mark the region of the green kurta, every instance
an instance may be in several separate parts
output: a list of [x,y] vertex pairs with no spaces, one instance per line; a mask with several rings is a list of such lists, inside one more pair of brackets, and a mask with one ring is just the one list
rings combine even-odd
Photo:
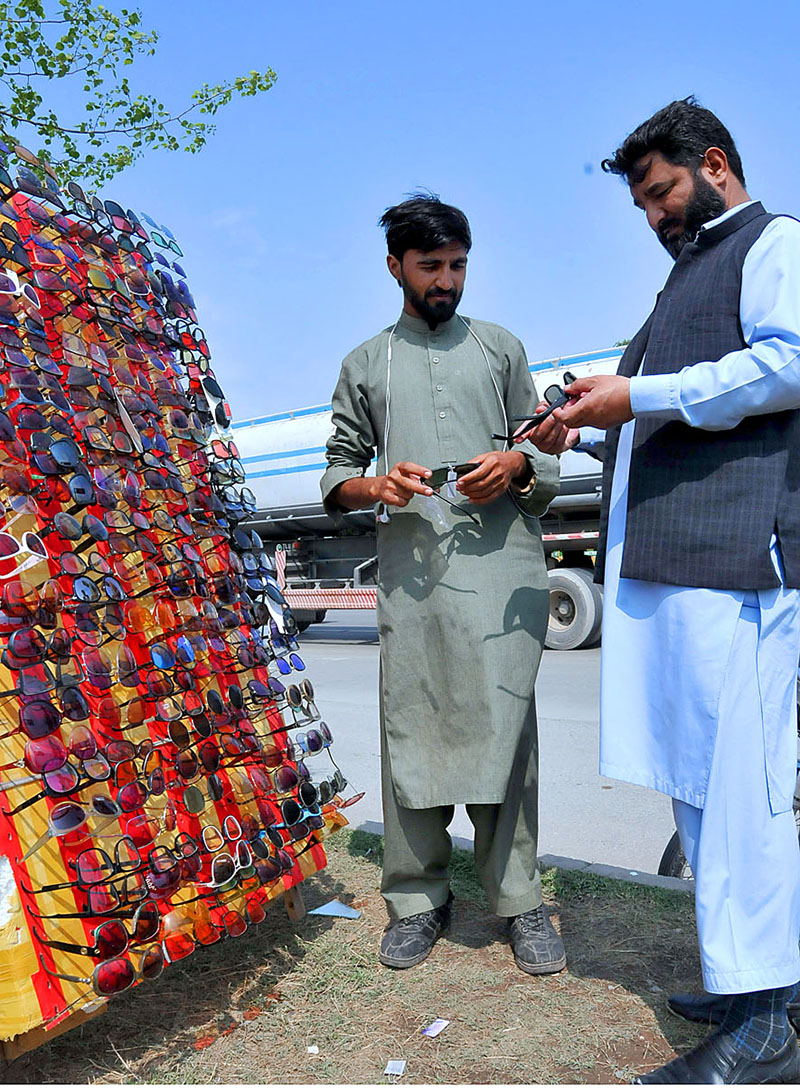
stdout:
[[[381,650],[381,698],[383,742],[399,804],[414,809],[463,803],[498,804],[505,798],[511,772],[537,760],[534,688],[548,617],[548,585],[538,517],[558,491],[558,460],[525,443],[518,448],[531,460],[535,486],[516,497],[518,508],[508,492],[487,505],[471,505],[458,492],[454,498],[478,518],[479,525],[435,498],[414,497],[406,508],[390,508],[390,522],[378,525],[378,622]],[[425,322],[402,313],[398,322],[346,356],[333,398],[334,432],[326,447],[329,466],[320,483],[327,510],[337,511],[328,496],[344,480],[364,474],[377,448],[379,473],[406,459],[432,469],[505,447],[491,435],[505,431],[502,410],[480,346],[458,315],[431,332]],[[537,400],[522,344],[501,326],[467,320],[484,347],[508,417],[534,411]],[[384,450],[388,344],[392,342],[388,455]]]

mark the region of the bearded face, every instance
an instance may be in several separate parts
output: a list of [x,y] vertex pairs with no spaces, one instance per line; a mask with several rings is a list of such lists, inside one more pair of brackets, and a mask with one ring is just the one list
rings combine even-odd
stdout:
[[682,216],[678,214],[662,219],[657,228],[657,234],[661,243],[675,260],[686,244],[694,241],[700,228],[706,223],[718,217],[726,211],[726,203],[721,194],[698,172],[694,177],[693,190],[684,208]]

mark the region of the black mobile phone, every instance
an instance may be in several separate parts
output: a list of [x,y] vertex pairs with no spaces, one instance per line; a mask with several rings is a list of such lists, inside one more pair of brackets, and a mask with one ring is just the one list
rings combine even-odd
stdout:
[[450,473],[451,468],[454,470],[457,478],[462,476],[470,472],[478,467],[478,463],[463,463],[452,467],[448,466],[438,468],[432,471],[431,476],[422,482],[435,490],[442,487],[446,482]]

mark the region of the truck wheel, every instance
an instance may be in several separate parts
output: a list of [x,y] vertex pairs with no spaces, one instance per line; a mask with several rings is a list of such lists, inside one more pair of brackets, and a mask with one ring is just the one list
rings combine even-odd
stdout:
[[657,875],[686,879],[692,878],[692,872],[684,854],[680,840],[679,834],[676,830],[665,848],[658,867]]
[[548,572],[550,599],[549,622],[544,646],[549,649],[568,650],[584,647],[594,641],[599,634],[602,617],[602,596],[592,579],[592,573],[581,568],[568,568],[561,566]]
[[[691,869],[684,854],[680,840],[679,834],[676,830],[667,845],[662,856],[658,869],[658,875],[689,879],[693,877]],[[798,831],[798,835],[800,839],[800,775],[796,783],[793,807],[795,820]]]

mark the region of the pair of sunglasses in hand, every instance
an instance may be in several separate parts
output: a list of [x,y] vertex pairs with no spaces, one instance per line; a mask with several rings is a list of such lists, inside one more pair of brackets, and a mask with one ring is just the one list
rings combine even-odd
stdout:
[[473,462],[441,467],[432,471],[430,476],[422,482],[432,488],[436,497],[452,508],[466,515],[470,520],[479,525],[479,520],[461,505],[442,495],[440,491],[449,480],[456,480],[478,468],[479,463]]
[[[548,408],[532,415],[517,417],[512,417],[512,421],[524,423],[526,427],[517,429],[509,435],[494,434],[491,438],[500,439],[512,444],[516,436],[521,432],[537,426],[550,416],[554,410],[567,404],[571,399],[562,386],[553,383],[544,391],[544,400],[548,403]],[[568,371],[563,374],[563,381],[565,385],[569,385],[576,381],[576,376]]]

